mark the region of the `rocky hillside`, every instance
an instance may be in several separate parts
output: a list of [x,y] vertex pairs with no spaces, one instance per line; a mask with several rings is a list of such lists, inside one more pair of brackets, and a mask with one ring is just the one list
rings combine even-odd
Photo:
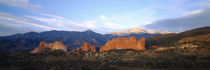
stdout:
[[206,34],[204,34],[190,37],[182,38],[182,39],[177,42],[179,43],[188,43],[192,42],[196,43],[197,42],[210,43],[210,33]]
[[[199,28],[183,32],[175,34],[169,34],[158,36],[153,37],[147,40],[146,43],[147,47],[150,47],[154,45],[159,46],[176,46],[180,45],[180,40],[183,41],[183,40],[188,41],[186,40],[195,41],[202,42],[202,41],[198,39],[204,39],[202,40],[209,41],[206,39],[210,39],[208,38],[208,34],[210,33],[210,27],[201,27],[203,28]],[[195,40],[190,40],[193,39]]]
[[122,49],[118,49],[107,51],[101,52],[97,51],[95,52],[74,50],[65,52],[56,51],[48,53],[30,54],[32,53],[21,51],[23,52],[10,52],[6,53],[4,52],[0,52],[0,68],[3,70],[25,70],[23,69],[31,70],[35,69],[36,70],[44,69],[49,70],[54,70],[55,68],[58,70],[116,70],[120,69],[125,70],[140,70],[138,69],[146,70],[144,69],[153,70],[189,70],[187,69],[194,70],[208,70],[210,66],[209,64],[210,62],[210,51],[210,47],[197,46],[191,45],[183,45],[184,48],[180,47],[165,47],[154,49],[149,49],[141,51]]

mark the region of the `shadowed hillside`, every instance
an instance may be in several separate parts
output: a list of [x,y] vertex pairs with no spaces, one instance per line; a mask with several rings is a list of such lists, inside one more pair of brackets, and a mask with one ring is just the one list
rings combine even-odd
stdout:
[[149,39],[145,42],[148,42],[146,43],[147,47],[150,47],[154,45],[159,46],[174,46],[178,45],[178,41],[184,38],[196,36],[198,36],[202,35],[200,36],[210,33],[210,27],[201,27],[203,28],[199,28],[183,32],[175,34],[169,34],[158,36],[153,37]]
[[64,43],[64,45],[66,45],[68,49],[75,49],[81,46],[84,42],[88,42],[98,47],[102,45],[106,42],[106,38],[102,35],[94,32],[90,30],[88,30],[83,32],[69,31],[49,31],[38,33],[34,32],[30,32],[23,34],[17,34],[9,36],[1,37],[0,38],[0,50],[4,51],[15,50],[32,50],[38,46],[41,41],[45,41],[46,42],[51,43],[55,41],[59,41]]

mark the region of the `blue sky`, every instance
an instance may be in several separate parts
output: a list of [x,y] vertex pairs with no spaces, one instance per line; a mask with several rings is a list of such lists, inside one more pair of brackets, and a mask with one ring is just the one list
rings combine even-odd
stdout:
[[210,26],[210,0],[157,0],[99,0],[0,0],[0,36],[13,34],[18,33],[23,33],[31,31],[39,32],[43,31],[54,30],[77,31],[83,31],[89,29],[102,34],[108,33],[114,31],[118,31],[135,28],[140,28],[150,30],[163,31],[176,32],[180,32],[191,29],[206,26]]

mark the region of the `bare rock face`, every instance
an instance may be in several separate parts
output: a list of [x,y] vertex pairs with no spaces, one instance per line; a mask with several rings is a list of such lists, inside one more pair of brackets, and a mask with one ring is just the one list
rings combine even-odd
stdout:
[[41,52],[46,51],[46,49],[52,50],[52,51],[56,50],[60,50],[67,51],[67,48],[62,42],[56,41],[53,43],[49,43],[49,44],[43,41],[41,42],[40,42],[39,46],[32,51],[30,52],[33,53],[37,53]]
[[146,49],[145,46],[145,38],[141,38],[140,40],[137,40],[136,37],[131,37],[127,38],[115,38],[110,41],[107,41],[105,45],[101,47],[100,46],[100,51],[104,51],[116,49],[126,49],[141,50],[145,50]]
[[77,50],[85,51],[89,51],[96,52],[96,50],[95,46],[93,46],[89,43],[84,43],[82,47],[81,45],[81,47],[76,49]]

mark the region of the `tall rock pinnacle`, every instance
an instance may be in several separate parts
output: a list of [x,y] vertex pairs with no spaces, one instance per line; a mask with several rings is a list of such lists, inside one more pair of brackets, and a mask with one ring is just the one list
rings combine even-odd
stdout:
[[100,51],[104,51],[116,49],[126,49],[141,50],[145,50],[146,49],[145,46],[145,38],[141,38],[140,40],[137,40],[136,37],[131,37],[127,38],[115,38],[110,41],[107,41],[105,45],[101,47],[100,46]]

